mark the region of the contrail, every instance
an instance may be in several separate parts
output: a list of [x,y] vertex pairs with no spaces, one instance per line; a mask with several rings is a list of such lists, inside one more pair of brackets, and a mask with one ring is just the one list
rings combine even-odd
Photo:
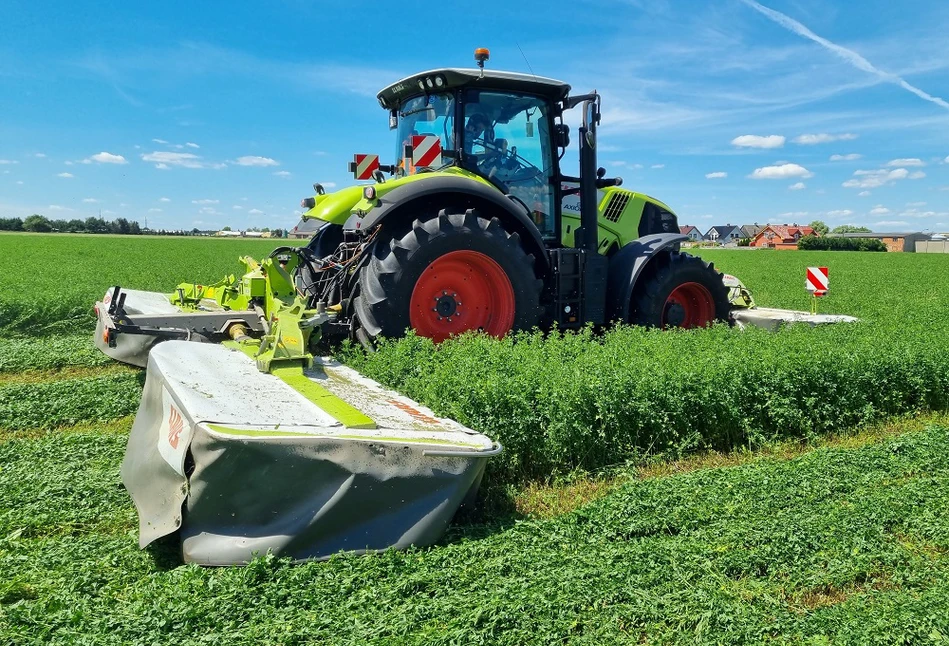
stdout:
[[819,44],[859,69],[877,76],[887,82],[896,84],[923,99],[936,104],[949,110],[949,103],[941,98],[931,95],[909,83],[899,76],[879,69],[859,54],[817,35],[799,22],[782,13],[766,7],[753,0],[741,0],[747,5],[753,8],[775,22],[796,34],[813,41]]

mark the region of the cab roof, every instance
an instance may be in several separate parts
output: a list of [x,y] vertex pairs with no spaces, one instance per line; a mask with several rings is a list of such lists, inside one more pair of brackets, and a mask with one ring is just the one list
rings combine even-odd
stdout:
[[466,87],[474,87],[493,90],[522,92],[539,95],[554,101],[559,101],[567,96],[571,88],[569,84],[553,79],[515,72],[485,70],[475,69],[453,68],[444,68],[417,73],[393,83],[380,91],[377,95],[380,104],[386,109],[396,109],[405,99],[422,93],[419,82],[426,83],[426,79],[440,75],[445,81],[443,86],[429,89],[426,85],[426,92],[432,93]]

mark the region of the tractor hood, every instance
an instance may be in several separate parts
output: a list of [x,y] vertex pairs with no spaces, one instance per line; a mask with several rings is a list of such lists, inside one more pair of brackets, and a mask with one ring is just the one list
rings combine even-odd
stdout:
[[305,211],[302,215],[303,220],[316,219],[335,224],[343,224],[349,216],[355,204],[362,199],[364,186],[357,185],[344,188],[335,192],[316,195],[312,198],[315,202],[314,206]]
[[[373,185],[375,192],[373,198],[368,198],[363,194],[359,195],[361,199],[352,207],[352,214],[364,215],[373,209],[381,205],[384,198],[388,193],[402,186],[413,183],[427,181],[437,177],[463,177],[489,186],[493,186],[490,182],[477,174],[462,168],[453,165],[442,170],[415,174],[397,178]],[[362,191],[366,187],[360,187]]]

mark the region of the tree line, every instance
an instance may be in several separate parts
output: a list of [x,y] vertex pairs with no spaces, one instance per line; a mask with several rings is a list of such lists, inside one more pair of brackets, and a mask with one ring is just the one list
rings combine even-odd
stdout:
[[50,219],[40,214],[34,214],[22,219],[17,217],[11,218],[0,218],[0,231],[24,231],[41,233],[50,232],[91,233],[105,233],[135,235],[143,233],[138,221],[130,221],[125,218],[118,218],[114,220],[107,220],[97,217],[89,217],[84,220],[78,219]]

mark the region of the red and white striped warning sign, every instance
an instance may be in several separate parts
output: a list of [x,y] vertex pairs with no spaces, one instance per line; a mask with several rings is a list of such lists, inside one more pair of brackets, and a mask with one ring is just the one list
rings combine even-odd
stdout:
[[827,267],[807,267],[806,272],[806,279],[805,286],[807,290],[811,292],[816,296],[824,296],[829,290],[829,271]]
[[414,166],[426,167],[441,166],[441,149],[440,140],[437,135],[412,135],[412,162]]
[[364,154],[354,154],[354,162],[350,164],[350,171],[354,173],[355,180],[368,180],[373,178],[373,173],[378,170],[380,166],[378,155]]

